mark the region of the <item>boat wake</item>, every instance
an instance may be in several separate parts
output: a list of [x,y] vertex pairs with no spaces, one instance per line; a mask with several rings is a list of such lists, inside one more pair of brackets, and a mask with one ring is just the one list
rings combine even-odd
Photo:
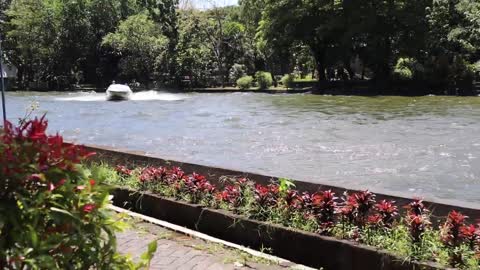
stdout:
[[166,101],[177,101],[186,99],[186,96],[185,96],[181,94],[175,94],[163,92],[159,92],[152,90],[148,91],[145,91],[134,93],[131,99],[137,101],[147,101],[151,100]]
[[[184,95],[180,94],[175,94],[163,92],[159,92],[152,90],[148,91],[145,91],[133,93],[130,100],[137,101],[179,101],[188,98]],[[88,102],[92,102],[105,101],[108,99],[104,93],[87,93],[73,93],[66,97],[59,97],[54,100],[61,101],[71,101]]]
[[106,101],[107,99],[106,94],[90,93],[87,95],[84,94],[66,97],[61,97],[55,98],[55,100],[60,101],[78,101],[89,102],[102,101]]

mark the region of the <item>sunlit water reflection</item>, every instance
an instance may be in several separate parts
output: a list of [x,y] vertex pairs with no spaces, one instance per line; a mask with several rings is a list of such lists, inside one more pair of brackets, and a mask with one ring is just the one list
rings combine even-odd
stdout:
[[50,131],[58,131],[70,140],[81,143],[102,145],[146,152],[150,155],[179,160],[336,185],[352,188],[368,188],[375,191],[400,192],[430,198],[444,198],[475,202],[480,202],[480,137],[480,98],[472,97],[367,97],[251,94],[240,93],[230,94],[175,94],[151,91],[136,93],[130,102],[106,102],[104,94],[92,93],[7,93],[9,118],[13,120],[24,115],[31,102],[39,102],[38,114],[47,113],[50,124]]

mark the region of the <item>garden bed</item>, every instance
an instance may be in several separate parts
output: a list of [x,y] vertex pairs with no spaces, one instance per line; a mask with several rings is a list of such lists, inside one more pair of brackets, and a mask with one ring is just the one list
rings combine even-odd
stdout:
[[440,265],[432,263],[409,262],[386,252],[364,245],[353,242],[287,228],[277,225],[250,219],[221,210],[210,209],[197,204],[193,204],[163,197],[147,192],[140,192],[124,188],[115,188],[114,193],[114,204],[121,207],[128,208],[140,213],[199,231],[215,237],[261,250],[269,250],[276,255],[295,262],[318,268],[341,270],[364,270],[425,269],[423,270],[444,269]]
[[[115,204],[122,207],[130,207],[141,213],[194,229],[230,241],[259,249],[272,250],[274,254],[302,264],[329,269],[439,269],[447,265],[468,269],[478,269],[480,261],[480,225],[467,224],[468,217],[453,209],[446,217],[437,217],[440,227],[431,223],[432,214],[420,199],[412,200],[399,208],[393,201],[377,200],[376,195],[368,191],[346,193],[338,197],[332,190],[318,190],[312,193],[296,191],[294,183],[287,179],[279,179],[263,185],[242,177],[228,176],[219,177],[216,182],[223,185],[217,185],[202,175],[192,172],[188,174],[178,167],[126,167],[119,164],[116,168],[103,164],[91,164],[90,169],[94,178],[111,185],[117,186]],[[419,263],[415,261],[430,262],[436,263]]]
[[[210,166],[207,166],[147,156],[142,152],[132,152],[109,149],[104,147],[94,146],[88,146],[85,148],[97,154],[90,159],[94,162],[104,162],[114,166],[117,164],[122,164],[134,167],[140,166],[173,166],[180,167],[186,171],[193,172],[208,176],[209,180],[215,185],[220,186],[224,184],[219,179],[223,176],[245,177],[257,183],[265,185],[269,184],[273,180],[278,180],[277,177],[247,172],[238,171]],[[453,200],[447,200],[422,200],[426,207],[431,211],[432,217],[431,221],[435,226],[441,224],[446,216],[453,210],[459,211],[470,217],[470,220],[480,220],[480,204]],[[343,187],[300,181],[295,181],[296,187],[299,191],[315,192],[319,190],[331,190],[337,194],[342,194],[347,191],[352,192],[359,192],[359,190],[349,189]],[[386,192],[377,192],[376,195],[377,200],[382,200],[395,201],[400,211],[405,211],[402,207],[412,201],[410,194],[404,193],[387,194]]]

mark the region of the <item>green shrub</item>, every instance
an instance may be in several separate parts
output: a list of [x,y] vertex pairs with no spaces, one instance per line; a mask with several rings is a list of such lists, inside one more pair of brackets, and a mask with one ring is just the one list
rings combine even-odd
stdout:
[[140,264],[135,264],[128,258],[117,253],[115,232],[125,226],[106,208],[110,203],[109,191],[100,181],[91,179],[89,171],[83,168],[81,164],[92,154],[75,145],[64,145],[62,136],[46,136],[47,121],[42,118],[29,121],[22,121],[18,128],[8,123],[0,134],[0,207],[1,217],[0,224],[0,268],[5,269],[137,269],[147,266],[156,248],[156,241],[152,243]]
[[452,64],[450,65],[449,70],[449,78],[450,80],[458,82],[459,81],[466,80],[470,81],[474,79],[476,68],[475,64],[471,64],[467,61],[460,57],[455,57]]
[[281,79],[281,81],[282,85],[288,89],[292,88],[293,87],[294,79],[294,75],[290,74],[285,74]]
[[393,73],[394,78],[398,80],[412,80],[413,78],[413,71],[411,67],[411,65],[412,59],[408,58],[399,58],[395,67]]
[[229,72],[229,79],[232,81],[230,82],[235,82],[246,75],[246,69],[245,65],[238,64],[234,64],[231,68]]
[[257,73],[256,71],[255,78],[257,83],[260,90],[264,90],[268,89],[272,86],[273,82],[273,79],[271,73],[262,71],[258,71]]
[[406,68],[401,68],[397,69],[397,67],[394,71],[394,78],[400,80],[412,80],[413,78],[413,73],[410,69],[405,67]]
[[478,61],[473,64],[472,65],[473,71],[476,73],[480,72],[480,60]]
[[422,64],[421,64],[416,60],[412,58],[399,58],[394,69],[393,74],[394,79],[401,80],[406,80],[423,79],[424,77],[425,69]]
[[239,79],[238,79],[236,83],[238,87],[242,90],[247,90],[251,88],[253,81],[253,77],[251,76],[245,76]]

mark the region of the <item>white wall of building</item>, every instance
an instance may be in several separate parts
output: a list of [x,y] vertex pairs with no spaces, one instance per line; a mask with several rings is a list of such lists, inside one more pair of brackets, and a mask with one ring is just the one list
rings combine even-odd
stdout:
[[7,78],[15,78],[17,74],[17,68],[14,66],[6,64],[2,62],[3,74],[4,77]]

